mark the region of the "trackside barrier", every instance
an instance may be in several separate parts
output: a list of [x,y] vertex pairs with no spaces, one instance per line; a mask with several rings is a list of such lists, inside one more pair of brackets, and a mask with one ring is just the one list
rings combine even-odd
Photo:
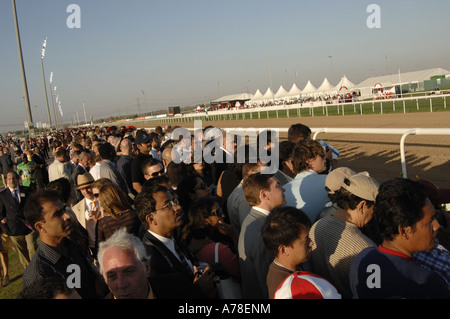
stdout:
[[324,133],[338,133],[361,134],[378,134],[401,135],[400,144],[400,151],[402,171],[403,177],[407,178],[406,162],[405,149],[405,142],[406,138],[410,135],[450,135],[450,128],[311,128],[312,132],[314,132],[313,139],[316,139],[319,134]]
[[[405,151],[405,141],[408,136],[413,135],[450,135],[450,128],[311,128],[313,135],[313,139],[316,140],[319,134],[334,133],[357,134],[370,134],[393,135],[401,135],[400,144],[400,150],[402,173],[403,177],[407,178],[406,160]],[[287,133],[289,128],[273,128],[281,132]],[[237,128],[225,128],[223,130],[234,130]],[[145,128],[148,130],[152,130],[155,128]],[[194,130],[194,128],[187,128],[190,130]]]

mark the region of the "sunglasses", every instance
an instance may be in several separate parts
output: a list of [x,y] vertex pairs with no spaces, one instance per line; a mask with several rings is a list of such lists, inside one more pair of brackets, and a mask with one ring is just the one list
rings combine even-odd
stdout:
[[210,212],[209,216],[213,216],[222,217],[223,215],[223,210],[220,208],[217,209],[217,210]]
[[150,175],[151,177],[155,177],[160,175],[164,175],[165,171],[164,167],[163,169],[159,170],[161,171],[154,172],[151,174]]

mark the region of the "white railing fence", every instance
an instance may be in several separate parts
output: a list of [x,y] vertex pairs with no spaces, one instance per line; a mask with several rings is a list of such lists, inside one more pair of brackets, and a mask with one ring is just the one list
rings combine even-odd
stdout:
[[[402,172],[402,177],[407,178],[405,143],[407,137],[411,135],[432,135],[436,136],[441,135],[450,135],[450,128],[311,128],[313,135],[313,139],[316,140],[319,134],[335,133],[342,134],[371,134],[394,135],[399,135],[400,137],[399,145],[400,149],[400,156]],[[273,130],[280,132],[287,133],[288,128],[270,128]],[[236,132],[236,128],[222,128],[222,130],[228,130],[232,132]],[[146,130],[152,130],[155,128],[146,128]],[[190,131],[194,130],[194,128],[188,128]],[[264,130],[268,128],[258,129],[256,130]]]

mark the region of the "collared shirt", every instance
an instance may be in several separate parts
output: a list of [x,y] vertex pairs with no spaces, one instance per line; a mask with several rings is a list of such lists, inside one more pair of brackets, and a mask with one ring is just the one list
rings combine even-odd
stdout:
[[100,210],[98,202],[94,200],[92,201],[87,198],[85,198],[85,223],[86,227],[85,227],[88,233],[89,241],[89,247],[95,247],[95,238],[96,234],[95,232],[95,228],[97,221],[97,219],[91,219],[89,216],[89,212],[96,210],[98,215],[100,214]]
[[[13,198],[15,199],[17,198],[19,203],[21,202],[20,189],[18,185],[17,188],[13,189],[9,188],[10,191]],[[17,193],[14,193],[15,192]]]
[[[179,255],[176,251],[175,247],[175,243],[173,237],[172,238],[168,238],[157,234],[149,230],[148,230],[151,234],[159,240],[172,252],[175,257],[181,261],[181,257]],[[190,260],[185,255],[187,263],[193,272],[193,266]]]
[[262,213],[267,216],[270,214],[270,211],[256,206],[251,207],[255,210],[256,210]]
[[447,284],[449,291],[450,289],[450,252],[444,247],[436,240],[433,248],[429,250],[413,253],[413,259],[419,263],[423,267],[437,273],[440,277],[444,279]]
[[[23,287],[25,288],[37,280],[55,277],[61,278],[68,280],[72,283],[79,283],[79,287],[75,286],[78,292],[83,299],[91,299],[105,297],[97,295],[96,286],[96,279],[100,276],[93,264],[91,264],[83,254],[79,246],[67,238],[63,238],[64,244],[68,252],[67,256],[62,254],[54,248],[40,241],[39,246],[33,258],[28,266],[25,270],[23,276]],[[67,268],[71,265],[75,265],[79,267]],[[78,279],[76,274],[80,274]]]

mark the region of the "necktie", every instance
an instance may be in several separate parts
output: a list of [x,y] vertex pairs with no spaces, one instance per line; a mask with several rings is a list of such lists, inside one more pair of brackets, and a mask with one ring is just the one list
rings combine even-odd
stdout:
[[98,207],[98,203],[96,201],[92,201],[89,205],[89,211],[95,214],[95,220],[98,220],[100,217],[100,211]]
[[193,275],[193,272],[191,268],[188,264],[185,256],[182,252],[180,248],[174,240],[174,246],[176,251],[183,266],[187,270],[188,274]]
[[17,204],[18,203],[19,205],[19,197],[17,191],[18,190],[14,190],[13,192],[13,196]]

